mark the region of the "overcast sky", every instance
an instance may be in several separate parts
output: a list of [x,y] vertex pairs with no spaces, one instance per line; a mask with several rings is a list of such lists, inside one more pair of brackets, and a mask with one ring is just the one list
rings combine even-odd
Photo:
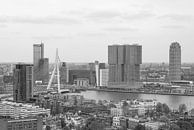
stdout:
[[113,44],[132,44],[137,43],[143,46],[143,62],[168,62],[169,45],[174,41],[176,41],[180,43],[182,47],[182,62],[194,62],[194,0],[0,0],[0,62],[32,62],[33,52],[33,44],[43,41],[45,45],[45,57],[49,58],[51,62],[54,61],[56,47],[58,48],[61,61],[72,62],[90,62],[96,60],[103,62],[107,62],[107,57],[108,45]]

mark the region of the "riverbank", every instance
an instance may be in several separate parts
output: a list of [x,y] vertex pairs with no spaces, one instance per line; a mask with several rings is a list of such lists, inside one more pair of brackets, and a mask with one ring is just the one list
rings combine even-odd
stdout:
[[117,90],[105,89],[93,88],[89,88],[86,90],[91,91],[97,91],[110,92],[114,92],[125,93],[129,93],[142,94],[146,94],[161,95],[170,95],[174,96],[172,95],[177,96],[194,96],[194,94],[190,94],[176,93],[168,93],[162,92],[164,93],[158,92],[147,92],[143,91],[145,92],[141,91],[137,91],[123,90]]

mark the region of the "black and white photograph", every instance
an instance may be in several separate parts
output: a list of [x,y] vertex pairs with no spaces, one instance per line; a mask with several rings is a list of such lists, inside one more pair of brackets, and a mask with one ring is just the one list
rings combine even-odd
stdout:
[[0,0],[0,130],[194,130],[194,0]]

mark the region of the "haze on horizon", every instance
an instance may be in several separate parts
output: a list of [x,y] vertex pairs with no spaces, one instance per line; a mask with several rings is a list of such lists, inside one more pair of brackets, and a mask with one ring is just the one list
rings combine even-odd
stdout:
[[168,62],[169,47],[172,42],[176,41],[180,43],[182,48],[182,62],[194,62],[194,50],[194,39],[193,35],[194,29],[194,0],[111,0],[40,0],[5,0],[7,1],[0,0],[0,52],[0,62],[32,62],[33,52],[33,45],[42,42],[45,44],[45,57],[49,58],[52,63],[54,61],[56,48],[58,48],[61,61],[72,62],[91,62],[98,59],[101,62],[107,62],[108,58],[107,57],[108,45],[115,44],[139,44],[143,46],[143,62]]

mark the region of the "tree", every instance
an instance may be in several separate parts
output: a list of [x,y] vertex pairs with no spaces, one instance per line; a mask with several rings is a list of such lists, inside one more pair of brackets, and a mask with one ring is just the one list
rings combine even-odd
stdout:
[[183,114],[187,109],[186,105],[184,104],[180,104],[179,107],[179,113]]
[[103,104],[102,100],[98,100],[98,104],[100,105],[104,105]]
[[184,121],[178,121],[177,124],[180,128],[182,130],[193,130],[193,128],[190,122]]
[[164,110],[162,110],[165,114],[169,114],[170,110],[170,109],[167,104],[163,103],[165,104],[162,104],[162,109]]
[[156,108],[156,112],[162,113],[161,112],[163,111],[163,107],[162,103],[158,102],[160,103],[157,103]]
[[158,130],[168,130],[170,128],[166,125],[163,125],[159,126]]
[[123,107],[127,107],[129,105],[125,100],[123,103]]
[[108,107],[111,108],[116,108],[116,106],[115,105],[111,103],[111,105],[110,103]]
[[51,130],[51,127],[50,126],[46,126],[46,130]]
[[162,116],[160,119],[160,121],[166,123],[164,124],[168,124],[170,122],[168,118],[166,116]]
[[136,126],[134,130],[145,130],[145,126],[139,124],[139,125]]
[[181,130],[179,126],[176,124],[171,124],[169,130]]

